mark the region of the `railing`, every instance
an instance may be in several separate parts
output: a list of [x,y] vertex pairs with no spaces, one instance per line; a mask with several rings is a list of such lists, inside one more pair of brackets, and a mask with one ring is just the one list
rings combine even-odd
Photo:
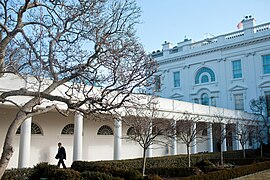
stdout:
[[237,31],[239,32],[228,33],[230,34],[223,35],[225,39],[233,39],[239,37],[244,36],[244,31]]
[[270,23],[265,23],[267,24],[264,24],[257,26],[254,27],[254,33],[257,33],[265,31],[270,30]]
[[[211,45],[215,43],[223,43],[223,41],[229,42],[230,40],[235,39],[242,37],[244,37],[246,31],[250,31],[257,34],[263,32],[269,31],[270,33],[270,23],[266,23],[261,25],[260,25],[249,28],[234,32],[218,36],[212,38],[208,38],[197,42],[192,43],[185,46],[190,46],[186,48],[189,49],[193,49],[205,46]],[[169,50],[169,54],[177,53],[178,52],[183,51],[183,47],[175,47]],[[152,53],[152,56],[155,58],[163,56],[163,52],[155,52],[157,53]]]

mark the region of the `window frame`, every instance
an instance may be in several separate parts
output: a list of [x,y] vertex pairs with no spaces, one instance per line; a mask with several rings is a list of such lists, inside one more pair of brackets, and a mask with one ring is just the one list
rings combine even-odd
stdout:
[[232,62],[232,73],[233,79],[243,78],[241,77],[243,77],[242,68],[242,64],[241,60],[235,60],[230,62]]
[[173,80],[174,88],[179,88],[181,86],[180,81],[181,76],[180,75],[180,71],[177,71],[173,72]]
[[[262,66],[263,74],[265,75],[266,74],[270,74],[270,54],[265,54],[267,55],[262,55]],[[267,64],[264,63],[267,61]]]
[[[245,110],[244,103],[244,94],[242,93],[237,93],[239,94],[235,94],[233,95],[234,99],[234,104],[235,110],[239,110],[244,111]],[[242,101],[241,106],[239,105],[241,104],[236,102],[240,102],[238,101],[241,100],[241,99],[237,99],[235,98],[240,96],[242,96]],[[241,108],[237,108],[239,107],[243,107]]]

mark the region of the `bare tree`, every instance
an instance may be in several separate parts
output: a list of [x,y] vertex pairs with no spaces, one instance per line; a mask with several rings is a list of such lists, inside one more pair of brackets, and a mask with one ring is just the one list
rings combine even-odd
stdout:
[[236,137],[234,138],[240,142],[242,149],[243,154],[243,158],[246,158],[245,147],[247,143],[249,143],[250,139],[251,141],[252,139],[256,129],[255,128],[255,124],[253,124],[253,121],[250,121],[246,122],[239,123],[235,126],[236,128],[234,130]]
[[206,123],[201,122],[201,117],[197,115],[193,115],[188,113],[184,113],[182,117],[179,119],[178,120],[176,126],[176,135],[178,142],[179,142],[186,145],[187,154],[188,162],[188,167],[191,167],[191,161],[190,152],[190,148],[196,146],[197,143],[201,143],[207,139],[203,135],[202,137],[202,132],[206,130],[208,128],[207,127]]
[[260,121],[256,120],[254,120],[255,128],[254,133],[254,137],[256,140],[256,142],[259,142],[260,148],[260,155],[262,159],[263,157],[263,148],[264,142],[266,138],[266,134],[264,126]]
[[168,145],[167,136],[168,132],[170,132],[172,128],[171,120],[162,118],[162,114],[158,110],[158,101],[156,97],[152,96],[141,96],[141,98],[145,99],[145,104],[140,104],[138,107],[135,103],[133,106],[125,108],[126,116],[123,120],[124,124],[125,124],[131,128],[128,135],[124,138],[131,140],[138,143],[142,147],[143,151],[143,155],[142,172],[144,176],[145,174],[147,152],[150,150],[151,145],[155,144],[162,145]]
[[224,164],[224,158],[223,153],[224,149],[222,148],[222,144],[226,143],[227,138],[228,138],[233,131],[233,130],[232,126],[228,126],[227,128],[227,124],[230,124],[230,119],[226,119],[226,118],[219,114],[216,114],[213,118],[213,138],[214,136],[217,142],[218,147],[220,150],[220,165],[223,166]]
[[[16,89],[5,92],[0,95],[1,103],[10,102],[18,107],[18,111],[7,132],[0,162],[0,178],[1,178],[14,152],[13,139],[17,129],[27,118],[56,109],[65,116],[70,111],[79,111],[85,114],[102,112],[106,112],[119,107],[128,99],[129,95],[144,83],[155,71],[155,62],[147,56],[135,33],[134,27],[139,21],[140,11],[134,0],[98,0],[94,1],[82,0],[60,0],[56,1],[40,0],[0,0],[0,72],[2,76],[10,73],[15,74],[24,80],[28,88]],[[29,98],[23,106],[10,99],[17,96],[25,96]],[[65,104],[65,109],[58,108],[58,103]],[[41,106],[47,101],[47,106]],[[62,92],[57,94],[56,90]]]
[[[267,100],[265,96],[261,96],[257,99],[252,99],[250,102],[250,108],[254,114],[258,117],[257,121],[259,122],[261,121],[263,122],[263,126],[266,130],[267,136],[268,141],[267,139],[268,145],[270,142],[270,119],[268,117],[267,110]],[[259,132],[263,132],[263,128],[262,130],[261,128]]]

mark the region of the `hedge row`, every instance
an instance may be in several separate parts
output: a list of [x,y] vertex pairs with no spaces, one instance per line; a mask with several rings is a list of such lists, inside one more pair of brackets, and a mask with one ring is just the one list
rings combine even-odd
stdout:
[[199,170],[199,169],[195,167],[187,168],[168,167],[167,167],[158,167],[154,168],[150,168],[146,169],[146,174],[153,174],[158,175],[164,177],[186,177],[197,174]]
[[183,178],[186,180],[217,180],[215,179],[223,180],[227,180],[243,176],[261,171],[268,169],[270,169],[270,161],[265,161],[267,162],[261,162],[249,165],[246,165],[230,169],[226,169],[212,172],[205,174],[198,175],[194,175],[189,177]]
[[[111,168],[128,169],[132,169],[141,170],[142,166],[142,159],[140,158],[138,159],[121,160],[113,161],[93,161],[95,162],[89,161],[74,161],[71,166],[71,168],[77,171],[82,172],[86,170],[89,171],[98,171],[105,172],[111,169]],[[174,156],[168,156],[162,157],[148,158],[146,164],[146,170],[148,169],[160,167],[188,167],[188,163],[187,156],[185,155],[178,155]],[[207,154],[196,154],[191,156],[191,164],[193,165],[205,159],[217,159],[220,155],[216,153],[209,153]]]
[[[239,158],[228,158],[224,159],[224,162],[227,163],[234,165],[248,165],[259,162],[263,162],[269,160],[269,158],[256,158],[258,159],[253,158],[249,157],[251,158],[241,158],[237,157]],[[215,164],[219,164],[220,160],[221,159],[210,159],[211,162]]]

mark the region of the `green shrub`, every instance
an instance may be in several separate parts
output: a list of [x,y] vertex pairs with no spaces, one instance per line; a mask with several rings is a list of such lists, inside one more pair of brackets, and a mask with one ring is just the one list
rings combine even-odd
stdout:
[[205,173],[215,171],[219,169],[210,161],[208,160],[202,160],[202,161],[194,165],[197,167]]
[[[120,160],[110,161],[96,161],[92,162],[82,161],[74,161],[71,166],[71,168],[75,170],[80,172],[89,171],[94,171],[107,172],[111,169],[113,168],[126,169],[126,170],[131,169],[141,170],[142,168],[142,158],[137,158],[139,159]],[[161,157],[147,158],[146,166],[146,170],[150,168],[163,167],[188,167],[188,160],[186,155],[176,155],[174,156],[167,156]],[[208,153],[202,154],[204,153],[200,154],[191,155],[191,164],[193,165],[203,160],[204,159],[218,159],[220,154],[216,153]]]
[[185,177],[197,174],[197,169],[196,167],[186,168],[169,167],[158,167],[156,168],[150,168],[146,169],[146,174],[156,174],[160,176],[169,177]]
[[57,169],[60,169],[57,166],[48,164],[47,162],[44,162],[40,163],[35,166],[34,165],[33,172],[29,178],[31,180],[36,180],[42,178],[46,178],[51,177],[51,175],[55,173],[53,172]]
[[53,180],[63,180],[61,179],[65,180],[63,179],[70,180],[78,180],[82,179],[81,176],[80,172],[70,169],[62,169],[58,168],[60,169],[55,169],[48,177],[48,179]]
[[156,175],[148,175],[144,177],[144,180],[162,180],[162,178],[160,176]]
[[2,180],[24,180],[29,178],[33,172],[33,169],[31,168],[22,168],[18,169],[14,169],[6,170],[2,178]]
[[85,180],[113,180],[113,178],[111,174],[104,173],[98,172],[92,172],[86,171],[82,173],[81,172],[81,177]]
[[123,178],[127,180],[142,180],[143,178],[142,174],[137,170],[131,170],[133,169],[128,170],[122,169],[112,169],[108,172],[111,174],[113,175],[111,176]]

